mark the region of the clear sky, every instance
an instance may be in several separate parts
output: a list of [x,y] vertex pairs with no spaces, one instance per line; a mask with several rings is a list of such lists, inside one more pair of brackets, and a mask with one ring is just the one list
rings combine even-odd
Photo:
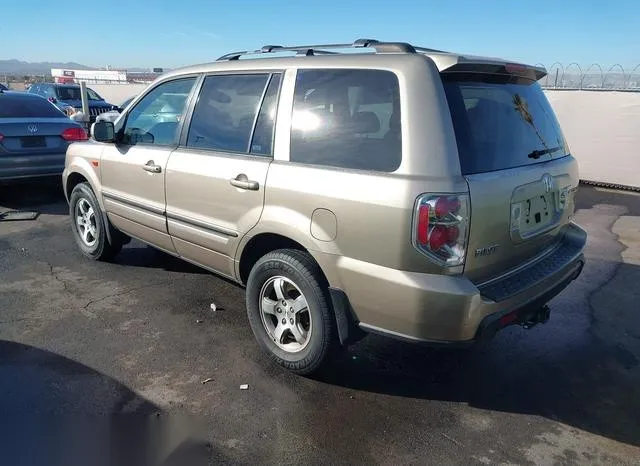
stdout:
[[89,2],[46,0],[31,0],[25,3],[8,0],[0,10],[0,59],[14,58],[26,61],[74,61],[92,66],[135,67],[173,67],[210,61],[229,51],[257,48],[265,44],[287,45],[334,42],[350,42],[359,37],[411,42],[423,46],[455,51],[501,57],[549,66],[554,62],[609,65],[619,63],[630,67],[640,63],[640,0],[593,1],[557,0],[526,1],[470,0],[417,1],[413,0],[318,0],[314,1],[294,0],[108,0]]

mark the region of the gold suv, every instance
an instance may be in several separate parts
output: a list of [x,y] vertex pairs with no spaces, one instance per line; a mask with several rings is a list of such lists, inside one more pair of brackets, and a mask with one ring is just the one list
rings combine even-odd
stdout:
[[91,140],[69,146],[63,178],[76,242],[84,255],[99,260],[110,258],[132,237],[245,285],[248,319],[259,345],[284,367],[304,375],[316,370],[336,346],[346,345],[371,332],[415,342],[464,346],[492,336],[497,330],[511,324],[534,325],[550,318],[546,303],[581,273],[586,233],[572,222],[579,170],[551,108],[537,81],[546,74],[544,69],[496,59],[462,55],[396,43],[362,39],[353,43],[289,47],[266,46],[257,51],[230,53],[212,63],[180,69],[161,76],[135,99],[115,122],[95,122]]

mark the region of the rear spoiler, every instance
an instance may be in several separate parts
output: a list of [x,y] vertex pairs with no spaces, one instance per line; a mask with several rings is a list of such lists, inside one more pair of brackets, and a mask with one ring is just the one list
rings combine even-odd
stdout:
[[547,75],[546,69],[542,67],[532,66],[517,63],[497,62],[459,62],[440,71],[443,73],[477,73],[486,74],[511,75],[528,79],[535,81],[539,80]]

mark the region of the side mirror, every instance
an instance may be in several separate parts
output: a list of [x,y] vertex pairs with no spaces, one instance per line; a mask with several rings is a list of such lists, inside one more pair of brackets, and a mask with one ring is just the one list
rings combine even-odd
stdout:
[[109,121],[96,121],[91,128],[91,134],[94,140],[98,142],[110,143],[115,141],[115,132],[113,123]]
[[56,102],[57,104],[57,99],[54,97],[49,97],[48,99],[50,102],[55,104]]

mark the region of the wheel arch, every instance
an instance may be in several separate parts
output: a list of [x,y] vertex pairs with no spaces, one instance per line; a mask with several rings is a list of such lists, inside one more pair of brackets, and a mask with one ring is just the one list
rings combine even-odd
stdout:
[[248,238],[244,238],[238,250],[238,259],[236,263],[236,274],[240,282],[246,285],[251,269],[260,258],[273,251],[281,249],[292,249],[307,252],[317,264],[323,280],[328,288],[337,326],[339,340],[342,346],[346,346],[362,338],[362,333],[357,326],[357,320],[345,292],[338,287],[332,286],[322,262],[318,260],[318,256],[313,254],[313,249],[303,242],[284,235],[270,232],[262,232]]
[[250,271],[258,260],[265,255],[276,250],[283,249],[292,249],[309,252],[307,248],[300,242],[280,234],[268,232],[263,232],[246,239],[241,246],[238,256],[239,258],[236,264],[236,273],[241,283],[246,285]]
[[80,158],[75,158],[72,163],[65,169],[64,184],[64,191],[68,202],[72,191],[76,185],[82,182],[87,182],[93,191],[100,207],[103,212],[105,211],[104,205],[100,190],[98,188],[100,185],[98,175],[95,170],[86,159]]
[[[99,184],[96,172],[86,167],[81,163],[70,166],[65,173],[63,189],[67,200],[69,202],[73,189],[78,185],[82,183],[88,183],[99,205],[101,215],[106,226],[105,230],[109,243],[113,243],[116,232],[108,218],[100,191],[96,188]],[[88,163],[85,159],[77,159]]]

